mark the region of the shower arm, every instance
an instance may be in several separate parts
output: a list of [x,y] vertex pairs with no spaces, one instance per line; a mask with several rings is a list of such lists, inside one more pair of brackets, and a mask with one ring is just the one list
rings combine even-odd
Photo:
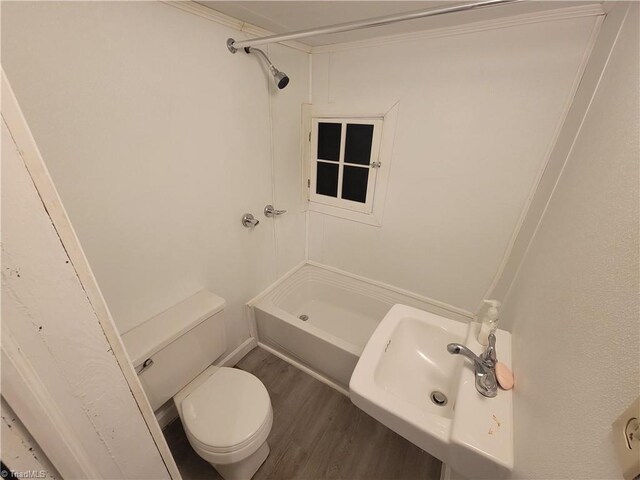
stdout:
[[351,31],[366,28],[386,25],[402,21],[411,20],[487,7],[503,4],[519,2],[524,0],[485,0],[468,4],[448,7],[410,12],[385,16],[321,27],[304,30],[283,34],[273,35],[259,38],[237,41],[231,38],[227,40],[227,47],[231,53],[235,53],[238,49],[273,43],[277,43],[309,37],[313,36]]
[[273,64],[268,57],[265,52],[260,49],[253,47],[244,47],[244,49],[247,54],[254,53],[259,54],[264,60],[267,64],[272,74],[273,75],[274,75],[280,71],[273,65]]
[[[283,72],[276,68],[270,60],[264,51],[253,47],[245,47],[244,49],[247,54],[255,53],[265,61],[268,66],[270,73],[274,77],[274,81],[278,89],[282,89],[286,87],[290,81],[288,76]],[[229,39],[230,42],[232,39]]]

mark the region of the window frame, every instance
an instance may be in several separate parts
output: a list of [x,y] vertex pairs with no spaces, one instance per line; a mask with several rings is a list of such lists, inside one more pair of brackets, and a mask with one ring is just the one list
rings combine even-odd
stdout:
[[[393,147],[399,107],[399,101],[393,103],[365,102],[354,104],[302,104],[302,113],[303,135],[302,142],[303,164],[302,168],[303,198],[307,206],[306,210],[380,227],[382,223],[389,177],[391,168]],[[332,119],[344,123],[369,123],[374,119],[381,122],[381,129],[374,128],[374,135],[378,134],[379,145],[377,158],[378,168],[369,170],[375,170],[373,190],[367,190],[367,196],[371,196],[371,206],[364,211],[346,208],[347,202],[362,205],[358,202],[340,199],[330,204],[325,201],[320,202],[315,199],[315,181],[312,188],[312,174],[315,175],[317,149],[315,152],[317,129],[313,129],[313,122],[328,122]],[[341,134],[341,155],[343,155],[346,127]],[[338,185],[341,189],[341,177]],[[321,196],[325,199],[332,197]]]
[[[373,118],[351,118],[345,117],[325,118],[311,117],[311,154],[309,196],[309,201],[368,214],[372,213],[375,194],[375,188],[378,168],[372,167],[371,164],[378,164],[383,119],[379,117]],[[373,125],[373,132],[370,158],[368,165],[347,163],[345,159],[347,124],[361,124]],[[318,123],[338,123],[342,125],[340,143],[340,149],[338,161],[325,160],[317,157]],[[368,169],[367,191],[365,203],[342,198],[344,171],[346,166]],[[317,175],[317,162],[338,165],[337,197],[333,197],[316,193]]]

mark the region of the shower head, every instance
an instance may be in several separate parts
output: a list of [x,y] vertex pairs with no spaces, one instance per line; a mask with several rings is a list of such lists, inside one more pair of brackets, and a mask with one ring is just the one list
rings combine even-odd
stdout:
[[274,81],[278,89],[283,89],[288,85],[289,81],[289,77],[283,72],[277,69],[271,62],[267,56],[262,50],[252,47],[245,47],[244,49],[247,54],[253,53],[257,54],[263,58],[267,64],[271,73],[274,77]]
[[279,89],[283,89],[287,86],[289,82],[289,78],[284,72],[278,71],[274,74],[274,80],[276,84]]

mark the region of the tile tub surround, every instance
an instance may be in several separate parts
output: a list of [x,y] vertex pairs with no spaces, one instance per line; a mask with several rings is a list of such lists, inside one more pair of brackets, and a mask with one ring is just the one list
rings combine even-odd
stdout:
[[[439,461],[390,430],[354,406],[347,397],[260,348],[256,348],[238,363],[237,367],[254,374],[265,384],[270,395],[274,411],[274,424],[268,440],[271,450],[269,457],[253,478],[257,480],[271,478],[284,480],[337,478],[350,479],[439,479],[441,466]],[[166,427],[164,433],[184,479],[222,479],[212,467],[195,453],[188,443],[181,424],[178,420]]]

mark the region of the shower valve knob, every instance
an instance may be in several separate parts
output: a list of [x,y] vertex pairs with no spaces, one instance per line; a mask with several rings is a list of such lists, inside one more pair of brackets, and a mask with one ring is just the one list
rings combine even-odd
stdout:
[[258,225],[260,221],[256,219],[252,214],[248,213],[247,213],[243,215],[242,220],[242,225],[247,228],[252,228]]

